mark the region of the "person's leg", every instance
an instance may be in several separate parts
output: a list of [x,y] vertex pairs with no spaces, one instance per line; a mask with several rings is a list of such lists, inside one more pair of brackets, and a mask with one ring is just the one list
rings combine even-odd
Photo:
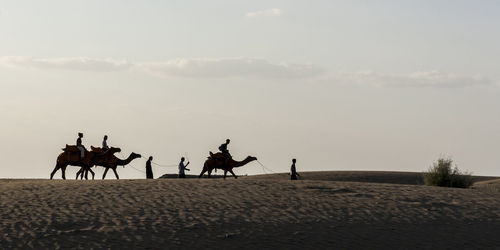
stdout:
[[84,152],[85,154],[84,149],[82,146],[77,147],[79,148],[81,155],[80,153],[80,158],[83,159],[84,157]]

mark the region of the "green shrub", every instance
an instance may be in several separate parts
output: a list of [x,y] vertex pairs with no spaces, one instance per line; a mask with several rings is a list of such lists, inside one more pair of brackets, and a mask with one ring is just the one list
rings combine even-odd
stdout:
[[425,184],[431,186],[453,187],[460,188],[466,188],[470,187],[473,183],[471,174],[467,172],[462,173],[456,166],[453,169],[452,166],[453,160],[449,158],[439,158],[428,171],[423,174]]

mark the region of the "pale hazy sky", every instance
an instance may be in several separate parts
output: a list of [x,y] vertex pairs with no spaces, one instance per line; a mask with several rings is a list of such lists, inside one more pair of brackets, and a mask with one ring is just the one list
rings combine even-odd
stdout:
[[[237,160],[251,154],[272,170],[284,172],[289,169],[291,158],[298,158],[297,171],[330,170],[386,170],[425,171],[439,156],[451,156],[459,167],[480,175],[500,175],[500,8],[499,1],[432,0],[424,1],[227,1],[12,1],[0,0],[0,178],[48,178],[62,146],[75,143],[77,132],[84,132],[84,145],[100,145],[103,134],[110,135],[109,144],[121,147],[125,156],[133,151],[147,156],[153,155],[158,163],[175,164],[187,152],[193,173],[198,175],[209,150],[214,151],[227,138],[231,138],[230,151]],[[239,174],[264,173],[256,162],[234,171]],[[127,167],[118,170],[122,178],[143,178],[144,174]],[[173,169],[154,168],[155,176],[177,172]],[[143,170],[145,161],[139,158],[132,165]],[[67,176],[72,178],[77,169],[68,166]],[[101,177],[104,169],[98,168],[97,175]]]

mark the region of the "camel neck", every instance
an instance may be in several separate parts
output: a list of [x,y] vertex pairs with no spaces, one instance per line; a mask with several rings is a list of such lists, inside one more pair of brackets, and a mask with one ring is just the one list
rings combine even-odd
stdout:
[[120,159],[118,159],[117,164],[118,165],[123,166],[128,164],[133,160],[132,155],[131,153],[128,158],[124,160]]

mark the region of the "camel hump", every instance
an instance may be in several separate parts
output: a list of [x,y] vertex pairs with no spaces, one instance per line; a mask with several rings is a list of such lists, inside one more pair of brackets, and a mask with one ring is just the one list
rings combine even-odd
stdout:
[[79,148],[75,145],[67,145],[66,143],[66,147],[62,149],[63,151],[68,152],[80,152]]
[[91,150],[92,152],[103,153],[104,151],[102,148],[91,146]]
[[209,158],[215,159],[219,159],[223,160],[227,158],[228,157],[223,154],[224,153],[219,152],[215,153],[215,154],[211,152],[210,151],[210,156]]

